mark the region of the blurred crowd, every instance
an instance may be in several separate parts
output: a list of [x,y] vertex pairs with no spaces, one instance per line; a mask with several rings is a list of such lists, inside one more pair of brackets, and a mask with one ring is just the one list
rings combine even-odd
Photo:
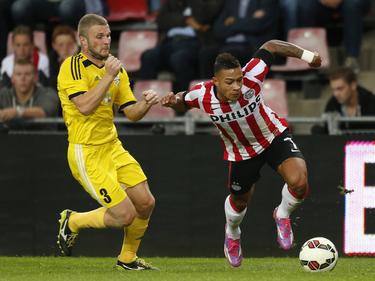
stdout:
[[[139,71],[130,74],[131,78],[140,80],[157,79],[161,71],[168,71],[174,77],[173,90],[176,92],[188,89],[190,81],[210,79],[213,74],[212,66],[216,56],[222,52],[228,52],[236,56],[243,65],[250,59],[255,50],[268,40],[277,38],[287,40],[289,30],[300,27],[324,27],[335,25],[342,30],[342,45],[345,55],[342,65],[355,75],[360,71],[358,60],[361,48],[363,29],[363,18],[371,12],[372,0],[192,0],[150,0],[148,3],[150,19],[155,21],[159,36],[155,47],[145,51],[141,56],[141,67]],[[56,78],[62,61],[79,50],[76,29],[79,18],[86,13],[95,13],[105,16],[109,14],[109,6],[106,0],[0,0],[0,54],[1,64],[0,121],[5,122],[19,118],[31,118],[60,115],[59,104],[56,92]],[[41,25],[47,35],[47,50],[42,50],[35,45],[34,31]],[[342,102],[338,107],[341,115],[350,114],[341,109]],[[35,71],[30,74],[30,66],[27,62],[31,63]]]
[[362,41],[363,17],[370,12],[370,0],[308,0],[304,1],[292,0],[222,0],[191,1],[166,0],[162,6],[156,20],[159,33],[159,42],[156,47],[145,52],[142,56],[142,65],[138,78],[147,79],[155,79],[161,70],[168,70],[176,76],[174,90],[179,91],[186,89],[192,79],[207,79],[212,77],[212,65],[217,54],[221,52],[228,52],[236,56],[244,66],[256,49],[268,40],[277,38],[286,40],[289,29],[300,27],[326,26],[335,23],[342,23],[343,43],[345,54],[344,64],[357,72],[359,71],[358,59]]

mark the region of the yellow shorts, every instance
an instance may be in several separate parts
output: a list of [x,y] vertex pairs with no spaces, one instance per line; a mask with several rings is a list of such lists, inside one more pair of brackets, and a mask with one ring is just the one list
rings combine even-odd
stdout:
[[148,179],[137,161],[123,147],[120,140],[116,139],[115,141],[101,145],[91,145],[69,144],[68,151],[68,162],[72,173],[74,177],[95,200],[104,207],[109,208],[114,206],[121,202],[127,196],[121,184],[126,187],[132,187]]

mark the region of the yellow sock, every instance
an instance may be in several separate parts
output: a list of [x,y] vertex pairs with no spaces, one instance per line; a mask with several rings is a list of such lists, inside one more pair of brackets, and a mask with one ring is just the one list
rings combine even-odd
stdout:
[[106,208],[102,207],[88,212],[78,213],[80,212],[75,212],[71,214],[69,221],[69,227],[72,232],[79,232],[80,229],[85,228],[95,228],[99,229],[102,228],[106,228],[105,224],[104,223],[104,215],[106,211]]
[[135,260],[137,256],[136,255],[142,238],[148,226],[149,219],[143,220],[145,219],[135,218],[131,225],[125,228],[125,235],[120,255],[117,257],[120,261],[125,263],[129,263]]

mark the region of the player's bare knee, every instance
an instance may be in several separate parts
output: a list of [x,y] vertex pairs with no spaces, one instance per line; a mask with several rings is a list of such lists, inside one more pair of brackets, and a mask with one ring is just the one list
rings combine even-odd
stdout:
[[155,204],[155,199],[152,195],[148,197],[144,200],[143,201],[136,205],[136,208],[138,213],[141,217],[148,218],[151,214],[154,208]]
[[289,187],[289,188],[293,189],[293,190],[298,188],[307,184],[307,175],[304,173],[296,173],[292,175],[289,175],[287,178],[287,183]]
[[304,198],[307,192],[308,188],[308,186],[307,175],[301,173],[297,176],[296,177],[292,177],[290,181],[288,181],[288,187],[300,198]]
[[155,204],[155,199],[152,195],[144,202],[143,206],[145,211],[148,212],[152,212],[153,208],[154,210]]

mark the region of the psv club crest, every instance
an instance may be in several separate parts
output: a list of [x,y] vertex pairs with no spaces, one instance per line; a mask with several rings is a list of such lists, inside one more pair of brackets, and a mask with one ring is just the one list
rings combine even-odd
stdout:
[[254,95],[255,94],[255,90],[254,89],[250,89],[244,93],[244,97],[246,100],[250,100]]

